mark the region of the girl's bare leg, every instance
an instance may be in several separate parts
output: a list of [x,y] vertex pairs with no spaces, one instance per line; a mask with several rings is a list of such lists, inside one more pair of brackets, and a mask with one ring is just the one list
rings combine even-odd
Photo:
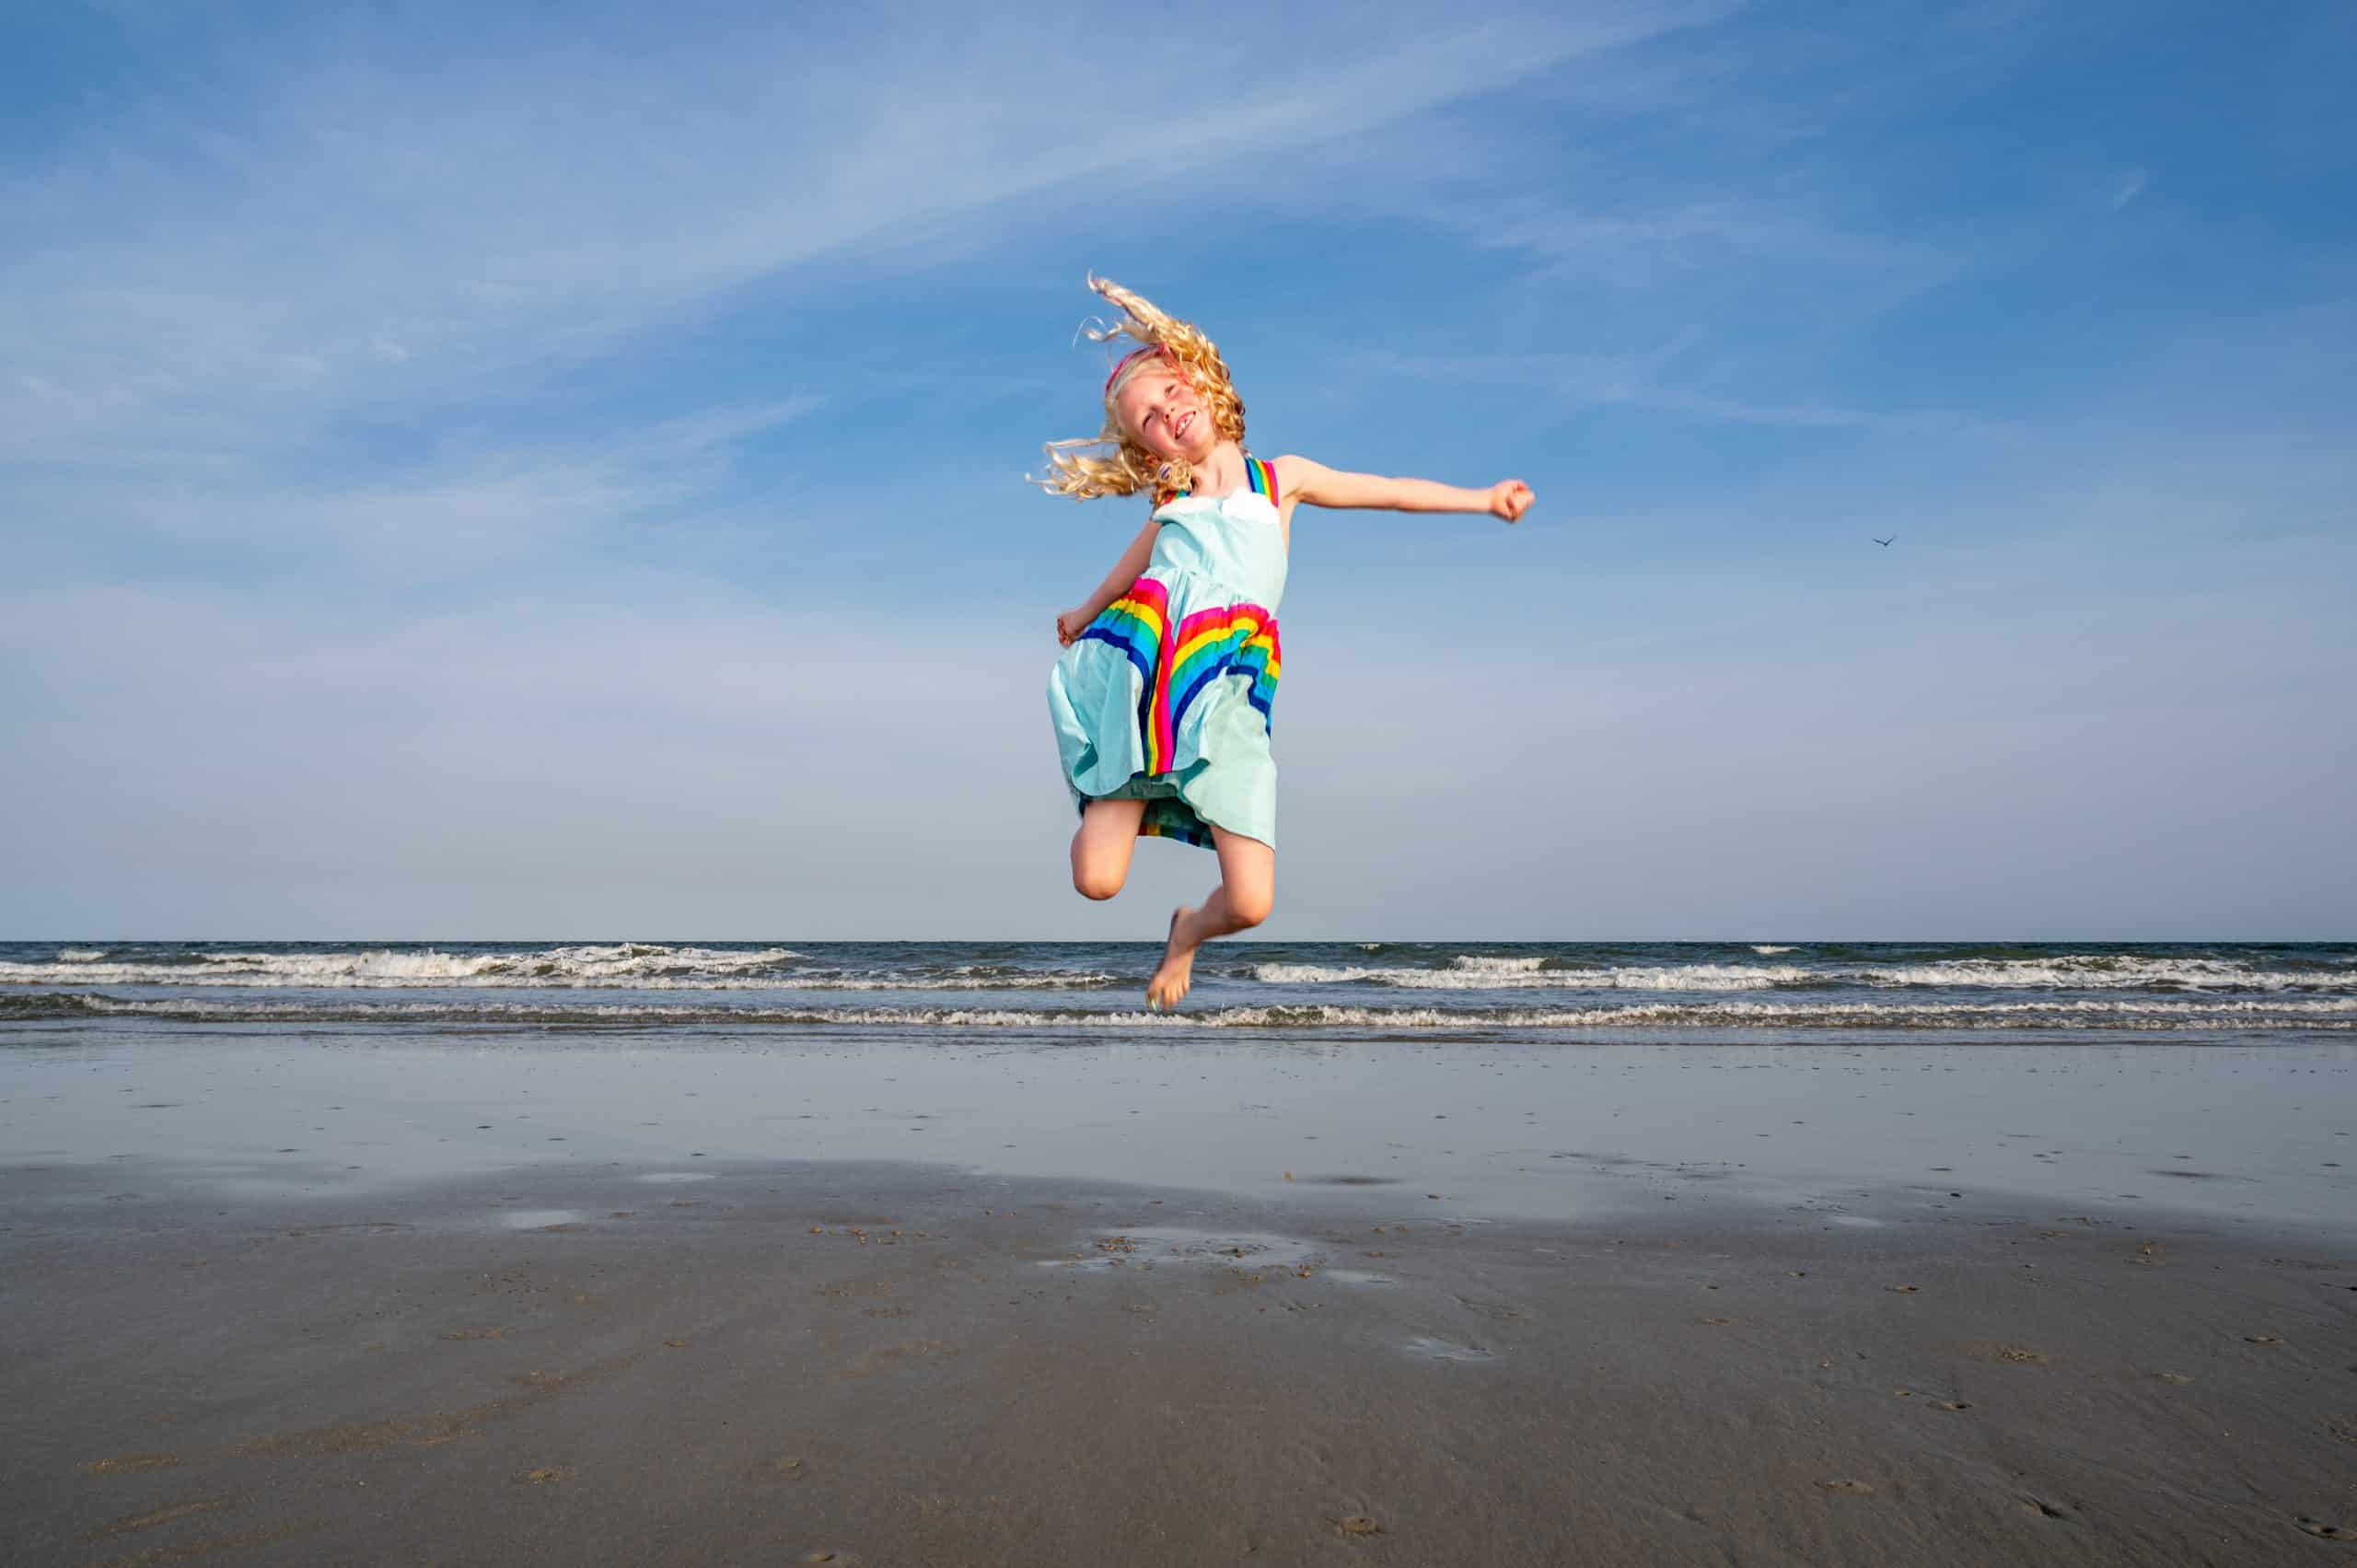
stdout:
[[1166,952],[1147,988],[1149,1004],[1160,1009],[1174,1006],[1190,989],[1193,957],[1202,942],[1255,926],[1267,919],[1273,906],[1274,853],[1269,844],[1213,827],[1212,830],[1223,878],[1200,907],[1180,907],[1173,915]]
[[1085,808],[1081,823],[1072,841],[1071,854],[1074,889],[1091,900],[1109,900],[1120,891],[1126,880],[1146,803],[1142,800],[1091,800]]

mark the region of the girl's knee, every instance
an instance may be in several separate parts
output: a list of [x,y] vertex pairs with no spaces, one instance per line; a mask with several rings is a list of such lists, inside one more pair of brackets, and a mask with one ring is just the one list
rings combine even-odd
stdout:
[[1074,875],[1074,887],[1081,895],[1093,900],[1109,900],[1120,891],[1126,877],[1121,870],[1091,865],[1075,865]]
[[1273,908],[1273,889],[1263,888],[1231,889],[1227,890],[1226,905],[1229,917],[1237,923],[1237,930],[1258,926],[1271,917]]

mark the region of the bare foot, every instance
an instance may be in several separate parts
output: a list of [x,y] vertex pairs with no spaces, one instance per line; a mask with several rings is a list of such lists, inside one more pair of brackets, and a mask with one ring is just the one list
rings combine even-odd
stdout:
[[1149,1007],[1158,1012],[1174,1008],[1190,988],[1194,948],[1178,949],[1178,928],[1181,921],[1195,912],[1191,907],[1181,906],[1172,914],[1164,958],[1149,981],[1146,993]]

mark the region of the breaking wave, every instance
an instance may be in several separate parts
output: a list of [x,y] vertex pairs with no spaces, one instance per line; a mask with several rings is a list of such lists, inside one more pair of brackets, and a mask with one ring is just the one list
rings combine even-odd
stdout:
[[806,965],[807,955],[780,946],[749,950],[629,943],[490,953],[359,949],[317,953],[200,950],[157,958],[109,960],[106,949],[65,948],[50,963],[0,961],[0,985],[91,984],[254,989],[478,989],[934,991],[1086,989],[1113,984],[1117,977],[1103,971],[1028,971],[1004,966],[962,965],[924,972],[847,972]]
[[[1832,987],[2194,992],[2357,992],[2357,970],[2343,968],[2263,969],[2243,960],[2086,954],[2021,959],[1963,958],[1943,962],[1880,966],[1709,963],[1643,966],[1573,966],[1552,958],[1459,955],[1444,968],[1271,962],[1251,966],[1252,978],[1265,983],[1286,985],[1359,984],[1422,990],[1636,990],[1667,992],[1725,992]],[[1765,954],[1794,951],[1763,945],[1752,950]]]
[[1953,1030],[2022,1028],[2165,1031],[2241,1029],[2357,1030],[2357,998],[2147,1000],[2080,999],[1974,1003],[1694,1001],[1546,1008],[1308,1005],[1230,1006],[1172,1014],[1097,1008],[815,1007],[677,1004],[320,999],[125,999],[91,992],[0,996],[0,1018],[118,1016],[219,1023],[513,1025],[639,1028],[714,1025],[812,1028],[1102,1029],[1236,1028],[1271,1030],[1346,1028],[1377,1032],[1491,1029],[1678,1028]]
[[1273,962],[1252,966],[1253,978],[1267,983],[1295,985],[1355,983],[1422,990],[1475,991],[1539,989],[1692,991],[1733,991],[1763,989],[1781,984],[1825,983],[1819,975],[1798,968],[1706,965],[1602,968],[1547,968],[1547,959],[1460,957],[1446,968],[1317,965]]

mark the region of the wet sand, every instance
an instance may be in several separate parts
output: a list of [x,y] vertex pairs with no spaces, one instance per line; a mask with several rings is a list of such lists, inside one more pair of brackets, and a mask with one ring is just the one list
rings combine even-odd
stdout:
[[2357,1560],[2357,1255],[2330,1229],[1979,1195],[1932,1211],[1913,1191],[1861,1197],[1839,1214],[1794,1202],[1662,1202],[1581,1221],[1489,1220],[1399,1180],[1301,1172],[1280,1197],[999,1175],[919,1162],[675,1159],[470,1173],[351,1193],[223,1187],[221,1168],[138,1156],[11,1167],[0,1206],[0,1434],[6,1559],[18,1562],[1113,1563],[2319,1563]]
[[1255,1043],[862,1038],[26,1028],[0,1051],[0,1551],[7,1562],[883,1563],[2309,1563],[2357,1558],[2357,1207],[2352,1044],[1578,1046],[1503,1040]]

